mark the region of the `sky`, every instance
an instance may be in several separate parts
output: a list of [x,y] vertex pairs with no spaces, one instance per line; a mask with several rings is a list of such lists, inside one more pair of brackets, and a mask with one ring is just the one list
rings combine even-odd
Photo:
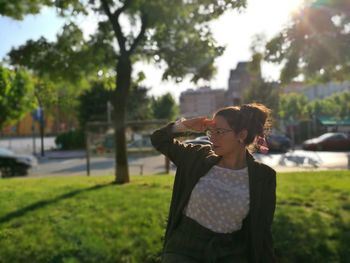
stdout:
[[[188,77],[182,83],[176,84],[171,81],[161,81],[162,69],[154,66],[143,63],[136,64],[134,68],[134,74],[141,70],[146,74],[146,79],[143,83],[145,86],[150,87],[149,94],[156,96],[169,92],[178,100],[180,93],[190,88],[195,88],[202,85],[209,85],[213,88],[228,88],[228,79],[230,70],[235,68],[238,62],[243,61],[248,61],[251,57],[250,47],[254,36],[258,34],[263,34],[267,39],[271,38],[283,28],[288,22],[292,13],[296,11],[301,5],[303,0],[247,0],[247,8],[241,12],[233,11],[229,11],[211,24],[212,30],[217,43],[226,47],[224,54],[220,57],[216,59],[215,64],[217,68],[217,73],[211,81],[207,82],[201,82],[196,85],[190,82]],[[24,43],[29,39],[37,39],[43,36],[52,41],[61,28],[65,21],[61,18],[57,17],[55,13],[52,9],[44,8],[40,14],[36,15],[28,15],[21,21],[17,21],[4,17],[0,17],[0,59],[5,57],[12,47],[16,47]],[[85,37],[92,33],[96,27],[96,18],[81,18],[79,24],[82,26]],[[263,75],[268,79],[277,80],[279,73],[279,66],[264,63],[263,68]]]

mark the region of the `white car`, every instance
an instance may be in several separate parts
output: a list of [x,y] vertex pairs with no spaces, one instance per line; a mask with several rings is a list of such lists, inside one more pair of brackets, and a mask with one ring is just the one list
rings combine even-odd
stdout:
[[0,173],[1,177],[22,176],[27,175],[30,168],[36,167],[38,163],[36,157],[30,155],[18,154],[8,149],[4,148],[0,148]]

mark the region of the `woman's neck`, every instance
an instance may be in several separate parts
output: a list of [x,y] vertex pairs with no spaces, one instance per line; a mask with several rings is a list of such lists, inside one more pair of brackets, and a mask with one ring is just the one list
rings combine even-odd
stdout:
[[223,156],[222,157],[218,164],[218,165],[222,167],[236,170],[245,168],[247,166],[246,159],[246,151],[244,148],[244,150],[232,152],[231,154]]

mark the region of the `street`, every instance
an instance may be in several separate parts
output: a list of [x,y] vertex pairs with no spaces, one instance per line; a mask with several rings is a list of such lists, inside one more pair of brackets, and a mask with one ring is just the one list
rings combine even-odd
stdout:
[[[47,158],[39,159],[39,164],[37,168],[31,169],[30,176],[63,175],[87,175],[87,161],[83,152],[77,152],[76,155],[81,155],[80,157],[62,158],[53,159]],[[150,174],[155,174],[164,172],[165,157],[157,154],[153,156],[137,157],[129,157],[129,170],[131,175]],[[90,163],[90,175],[107,175],[114,174],[114,157],[92,157]]]
[[[267,154],[268,155],[258,154],[254,154],[256,159],[271,166],[279,172],[292,171],[305,171],[318,170],[341,169],[348,169],[348,152],[312,152],[297,150],[285,153]],[[82,151],[80,157],[61,158],[55,159],[45,158],[39,159],[39,166],[30,172],[30,176],[65,175],[86,175],[86,159]],[[131,175],[137,175],[142,174],[146,175],[163,173],[165,170],[165,157],[157,154],[149,156],[129,157],[129,167]],[[92,157],[90,172],[91,175],[114,174],[114,157]],[[171,171],[176,171],[173,165]]]
[[[256,159],[274,168],[279,172],[290,171],[324,170],[335,169],[348,169],[350,152],[319,152],[299,150],[283,153],[253,154]],[[38,158],[38,166],[30,170],[29,176],[33,177],[42,176],[79,175],[87,175],[87,163],[85,151],[61,151],[51,150],[55,148],[54,137],[45,137],[45,157],[39,157],[40,142],[38,137],[36,141],[36,150]],[[145,175],[165,173],[165,157],[159,154],[147,155],[129,155],[129,170],[131,175],[137,175],[141,174]],[[90,176],[99,175],[114,174],[114,156],[92,156],[90,162]],[[33,142],[31,138],[16,138],[14,139],[0,140],[0,147],[10,148],[16,152],[30,154],[33,150]],[[170,173],[174,173],[175,168],[172,164]]]

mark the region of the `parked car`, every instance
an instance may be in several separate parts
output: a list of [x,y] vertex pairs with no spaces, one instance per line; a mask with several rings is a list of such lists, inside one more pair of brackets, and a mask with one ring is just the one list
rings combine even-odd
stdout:
[[339,132],[334,132],[336,133],[326,133],[318,137],[314,138],[312,138],[303,142],[302,147],[304,150],[321,151],[349,151],[350,149],[350,137],[348,134]]
[[286,152],[290,149],[291,145],[291,141],[288,137],[283,134],[271,134],[267,136],[266,141],[270,152],[271,151],[277,151]]
[[8,149],[4,148],[0,148],[0,175],[3,177],[20,176],[24,176],[28,174],[28,170],[33,167],[37,166],[37,160],[34,156],[30,155],[28,155],[18,154]]

